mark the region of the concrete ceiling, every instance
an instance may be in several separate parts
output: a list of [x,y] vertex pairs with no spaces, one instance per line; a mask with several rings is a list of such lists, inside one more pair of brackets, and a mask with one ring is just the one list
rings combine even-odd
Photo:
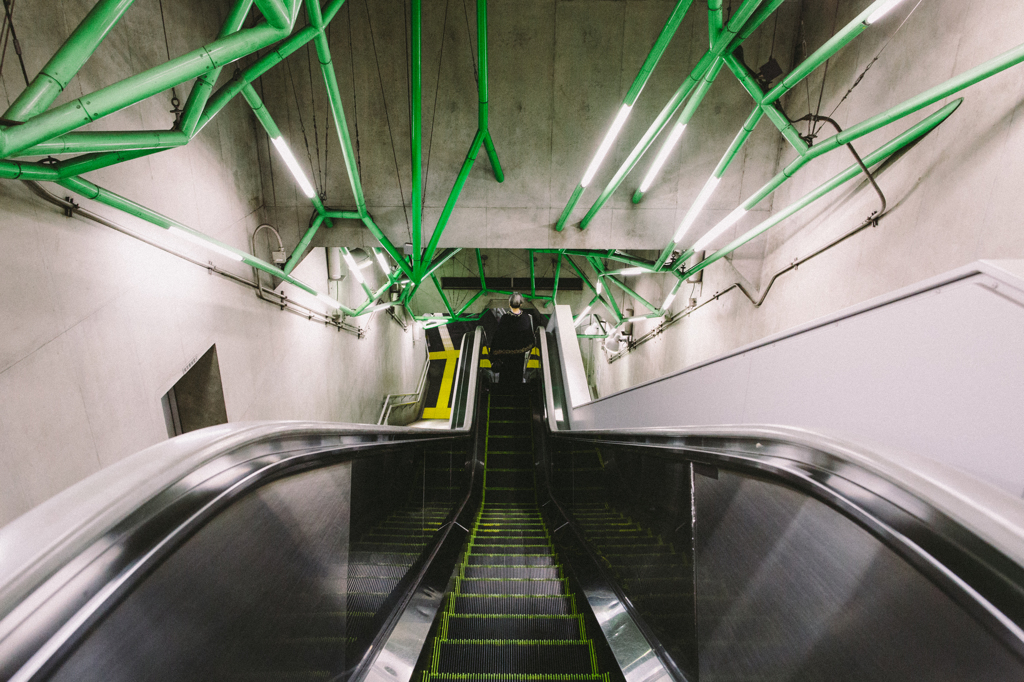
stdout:
[[[702,2],[695,1],[640,97],[615,146],[562,233],[553,226],[619,108],[621,100],[676,3],[664,0],[493,0],[489,5],[490,117],[492,134],[505,172],[505,183],[497,184],[484,154],[480,154],[440,243],[441,247],[532,248],[552,247],[662,249],[751,109],[751,98],[726,69],[716,81],[666,167],[641,204],[629,200],[654,155],[649,154],[584,232],[575,226],[613,172],[707,48],[707,12]],[[398,245],[410,240],[411,185],[409,128],[408,3],[391,0],[349,0],[332,24],[330,40],[369,208],[378,225]],[[424,241],[431,234],[476,130],[476,3],[448,0],[423,5],[423,60]],[[265,75],[258,87],[301,162],[325,182],[328,205],[346,208],[354,206],[314,55],[302,50]],[[768,122],[761,123],[693,230],[710,228],[773,175],[779,159],[781,136]],[[263,139],[261,156],[267,217],[295,241],[309,222],[310,207]],[[755,70],[773,54],[785,71],[792,63],[801,3],[788,1],[744,44],[745,60]],[[313,245],[372,245],[372,238],[359,223],[339,221],[338,227],[321,231]],[[736,256],[759,259],[763,247],[755,242]],[[767,202],[747,220],[753,225],[772,205]]]

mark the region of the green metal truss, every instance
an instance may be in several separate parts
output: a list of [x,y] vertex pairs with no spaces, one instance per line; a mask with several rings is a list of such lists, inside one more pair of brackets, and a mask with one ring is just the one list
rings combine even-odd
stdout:
[[[0,124],[0,179],[46,180],[205,245],[222,256],[243,262],[295,286],[345,315],[360,315],[395,304],[430,326],[480,317],[466,312],[483,295],[512,293],[487,288],[480,250],[476,250],[481,290],[456,310],[442,290],[436,272],[461,249],[438,250],[441,238],[481,148],[485,151],[497,182],[505,179],[489,127],[487,0],[477,0],[478,128],[437,222],[424,246],[422,152],[422,0],[411,0],[411,75],[412,255],[404,256],[379,228],[368,211],[326,32],[346,0],[236,0],[214,42],[55,108],[52,104],[130,7],[133,0],[100,0],[3,115]],[[241,94],[281,154],[289,153],[271,113],[251,83],[311,41],[314,45],[355,204],[351,210],[329,209],[315,192],[305,189],[315,213],[310,225],[281,269],[82,178],[81,174],[188,144],[230,102]],[[689,268],[685,265],[708,235],[695,241],[685,233],[761,119],[767,117],[795,150],[798,157],[714,229],[721,233],[811,161],[1024,61],[1024,44],[814,145],[802,138],[778,104],[780,98],[869,27],[875,17],[894,4],[892,0],[876,0],[766,93],[735,52],[780,6],[783,0],[745,0],[725,23],[721,0],[707,0],[709,47],[610,179],[578,225],[584,230],[675,117],[673,130],[663,141],[642,185],[649,185],[721,72],[729,71],[752,97],[754,107],[670,242],[653,261],[614,250],[536,249],[529,251],[531,286],[526,298],[555,303],[563,265],[576,272],[593,295],[587,309],[600,304],[617,326],[625,320],[610,288],[612,284],[650,312],[636,318],[666,315],[683,281],[864,172],[857,164],[847,169]],[[359,277],[366,299],[356,306],[343,305],[292,276],[318,230],[336,220],[360,220],[391,259],[373,249],[387,275],[384,284],[374,290]],[[615,122],[604,138],[583,180],[572,193],[554,228],[562,231],[694,0],[678,0],[623,100]],[[193,79],[194,84],[173,130],[79,131],[81,127]],[[877,165],[939,125],[963,101],[957,98],[864,157],[865,168]],[[626,272],[672,277],[675,282],[662,305],[648,301],[621,279]],[[441,316],[413,315],[412,301],[421,284],[429,280],[438,290],[446,310]],[[550,295],[538,295],[533,254],[555,254],[554,289]],[[223,68],[259,51],[262,55],[214,91]],[[397,299],[379,303],[385,292],[398,290]],[[646,186],[632,194],[634,204],[643,200]],[[304,9],[308,26],[295,26]],[[54,161],[54,154],[73,156]]]

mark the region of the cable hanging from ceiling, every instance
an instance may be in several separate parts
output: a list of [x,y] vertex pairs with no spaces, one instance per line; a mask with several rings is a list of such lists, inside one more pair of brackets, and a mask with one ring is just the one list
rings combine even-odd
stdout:
[[[168,112],[174,114],[174,127],[177,128],[180,123],[183,112],[179,98],[177,97],[176,88],[172,87],[171,92],[172,95],[171,100],[172,109]],[[171,57],[169,47],[169,41],[167,31],[166,20],[163,5],[163,0],[159,0],[159,6],[167,60],[170,63]]]

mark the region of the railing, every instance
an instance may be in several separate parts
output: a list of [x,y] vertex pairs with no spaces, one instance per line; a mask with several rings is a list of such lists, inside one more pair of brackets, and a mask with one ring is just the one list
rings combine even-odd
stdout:
[[424,365],[415,391],[411,393],[390,394],[385,397],[377,425],[389,425],[392,413],[397,408],[406,407],[421,404],[426,384],[430,364],[429,349],[425,353]]
[[[341,465],[365,468],[388,457],[433,456],[427,453],[443,452],[443,465],[452,467],[452,476],[467,475],[462,460],[447,453],[465,450],[474,461],[475,441],[470,438],[475,426],[477,362],[466,362],[460,385],[463,397],[451,431],[436,431],[397,427],[297,422],[235,424],[212,427],[165,441],[98,472],[0,529],[0,679],[24,681],[44,679],[53,673],[145,580],[237,500],[279,480]],[[359,495],[368,496],[367,486],[380,488],[385,497],[418,469],[392,465],[372,478],[360,477]],[[384,499],[379,504],[363,505],[363,514],[378,513],[394,506],[394,500]],[[434,552],[450,531],[449,521],[433,540]],[[352,481],[352,473],[341,473],[325,479],[333,486],[338,476]],[[479,356],[482,329],[472,340],[474,352]],[[348,504],[349,492],[331,496]],[[238,529],[247,538],[250,531]]]
[[[934,665],[966,665],[964,677],[1020,677],[1024,672],[1024,506],[1021,501],[957,471],[920,458],[895,460],[801,429],[772,426],[716,426],[624,428],[628,414],[651,415],[666,406],[645,403],[661,393],[634,389],[618,397],[628,413],[616,416],[614,429],[570,429],[558,396],[563,374],[547,361],[543,370],[549,473],[563,484],[552,491],[568,512],[593,521],[596,508],[613,508],[649,533],[661,550],[673,546],[688,574],[644,574],[635,557],[622,569],[646,576],[619,587],[619,596],[645,630],[654,651],[668,649],[681,674],[770,679],[788,676],[784,671],[771,672],[770,660],[787,660],[808,677],[814,677],[806,648],[737,641],[729,655],[715,649],[726,631],[759,637],[751,623],[761,619],[767,630],[801,632],[801,639],[853,661],[884,660],[883,666],[920,665],[923,678],[943,676]],[[643,592],[644,581],[652,579],[697,586],[688,616],[671,621],[690,630],[667,630],[657,622],[657,609],[665,607],[666,595]],[[769,653],[760,672],[735,669],[746,660],[759,662],[760,646]],[[541,335],[542,355],[557,355],[557,335]],[[596,553],[607,552],[598,533],[589,548]],[[588,532],[578,517],[571,521],[585,538]],[[772,604],[767,592],[793,602]],[[767,623],[785,612],[791,620]],[[592,453],[592,462],[581,464],[582,453]],[[944,624],[930,629],[920,627],[925,622]],[[871,641],[876,651],[856,647]],[[872,677],[862,669],[852,677]]]

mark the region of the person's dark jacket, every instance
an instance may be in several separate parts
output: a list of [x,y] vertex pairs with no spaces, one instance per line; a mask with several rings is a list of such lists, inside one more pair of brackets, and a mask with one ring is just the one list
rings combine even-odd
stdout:
[[511,313],[506,313],[500,318],[497,328],[494,332],[490,347],[492,355],[499,356],[515,355],[524,353],[532,348],[534,344],[534,324],[532,316],[527,311],[523,311],[518,315]]

